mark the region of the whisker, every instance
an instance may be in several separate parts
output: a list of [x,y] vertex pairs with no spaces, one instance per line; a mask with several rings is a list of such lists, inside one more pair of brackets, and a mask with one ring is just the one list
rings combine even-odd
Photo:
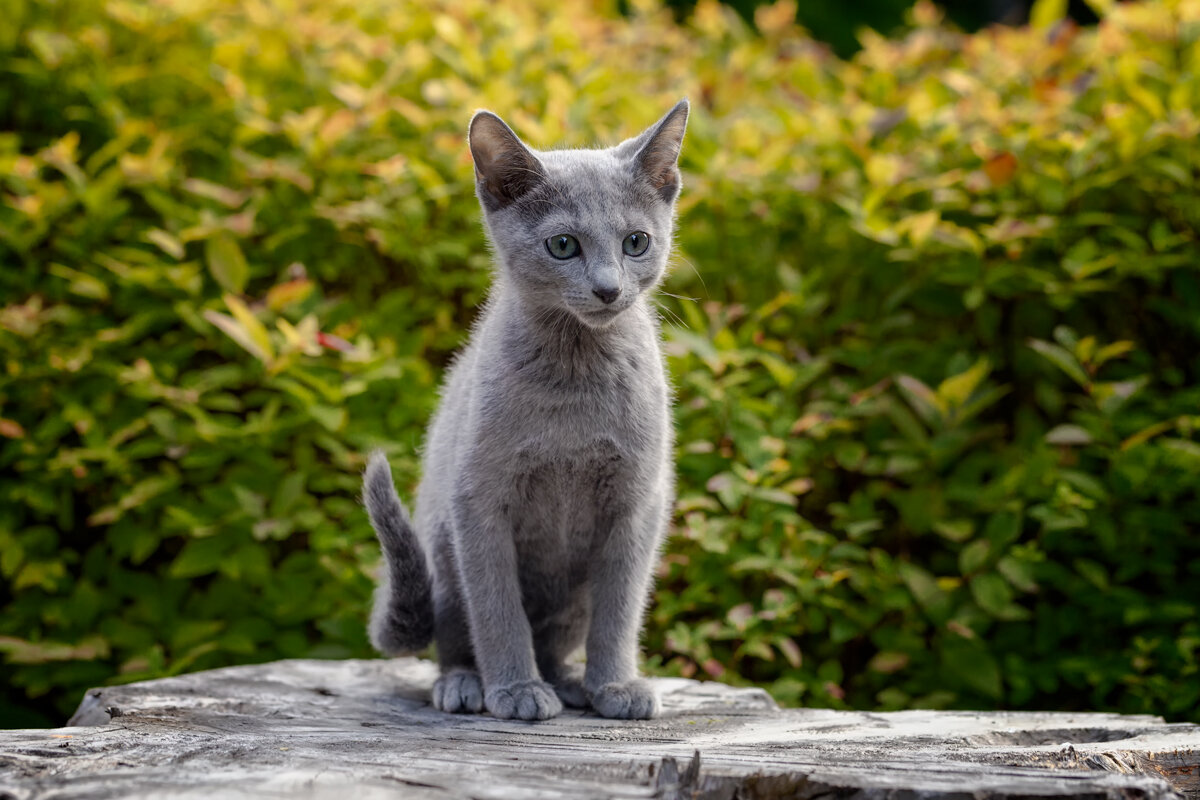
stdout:
[[[661,303],[654,301],[655,307],[664,314],[669,315],[671,324],[676,325],[679,327],[690,330],[690,326],[672,309]],[[660,314],[660,323],[663,317]]]
[[699,280],[701,284],[705,298],[709,297],[706,284],[704,280],[703,276],[690,259],[677,252],[672,252],[672,263],[680,261],[687,265],[693,272]]

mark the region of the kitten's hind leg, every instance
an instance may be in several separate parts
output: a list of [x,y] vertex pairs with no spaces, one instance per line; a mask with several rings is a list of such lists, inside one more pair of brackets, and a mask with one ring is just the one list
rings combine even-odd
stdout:
[[565,706],[576,708],[588,708],[590,704],[584,684],[585,668],[573,658],[585,642],[590,612],[586,590],[572,592],[563,588],[562,593],[546,601],[544,607],[556,609],[548,620],[543,620],[538,626],[534,636],[535,652],[539,671],[545,681],[550,684]]
[[432,699],[435,709],[449,713],[481,713],[484,707],[484,694],[481,679],[475,667],[467,620],[459,599],[448,592],[440,592],[435,597],[435,635],[441,674],[434,684]]
[[458,668],[441,675],[436,681],[433,688],[433,706],[439,710],[449,713],[480,713],[483,709],[483,686],[478,673],[472,669]]

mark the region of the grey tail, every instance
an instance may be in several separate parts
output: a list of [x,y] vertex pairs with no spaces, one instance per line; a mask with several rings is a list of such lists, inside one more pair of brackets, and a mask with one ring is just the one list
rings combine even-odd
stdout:
[[420,651],[433,640],[434,617],[429,573],[424,552],[415,534],[409,516],[397,495],[388,463],[382,452],[371,453],[364,476],[363,498],[373,527],[381,544],[386,564],[375,597],[368,630],[371,643],[380,652],[389,655],[405,655]]

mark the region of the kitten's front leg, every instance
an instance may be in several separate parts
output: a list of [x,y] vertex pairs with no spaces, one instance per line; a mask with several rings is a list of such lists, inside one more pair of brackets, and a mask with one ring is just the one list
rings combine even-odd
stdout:
[[641,514],[633,513],[615,522],[606,542],[599,547],[592,573],[592,617],[586,645],[587,659],[584,684],[594,710],[605,717],[627,719],[649,719],[658,715],[660,708],[658,698],[649,681],[639,678],[637,670],[638,642],[650,579],[663,521],[661,500]]
[[562,703],[551,686],[540,679],[536,665],[531,630],[522,602],[512,531],[502,522],[498,504],[493,508],[483,498],[461,490],[455,495],[454,505],[456,554],[475,657],[484,686],[484,705],[495,717],[540,720],[555,716],[562,711]]

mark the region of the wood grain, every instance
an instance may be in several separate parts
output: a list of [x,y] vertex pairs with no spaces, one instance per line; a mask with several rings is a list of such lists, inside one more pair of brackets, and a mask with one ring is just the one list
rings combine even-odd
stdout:
[[891,713],[843,712],[815,709],[778,709],[764,691],[677,679],[657,679],[665,714],[655,721],[619,722],[576,711],[542,723],[503,721],[486,716],[442,714],[428,705],[435,665],[414,659],[364,661],[292,661],[237,667],[90,691],[67,728],[0,732],[0,799],[46,798],[385,798],[889,798],[1023,798],[1200,799],[1200,726],[1164,723],[1159,717],[1101,714],[907,711]]

